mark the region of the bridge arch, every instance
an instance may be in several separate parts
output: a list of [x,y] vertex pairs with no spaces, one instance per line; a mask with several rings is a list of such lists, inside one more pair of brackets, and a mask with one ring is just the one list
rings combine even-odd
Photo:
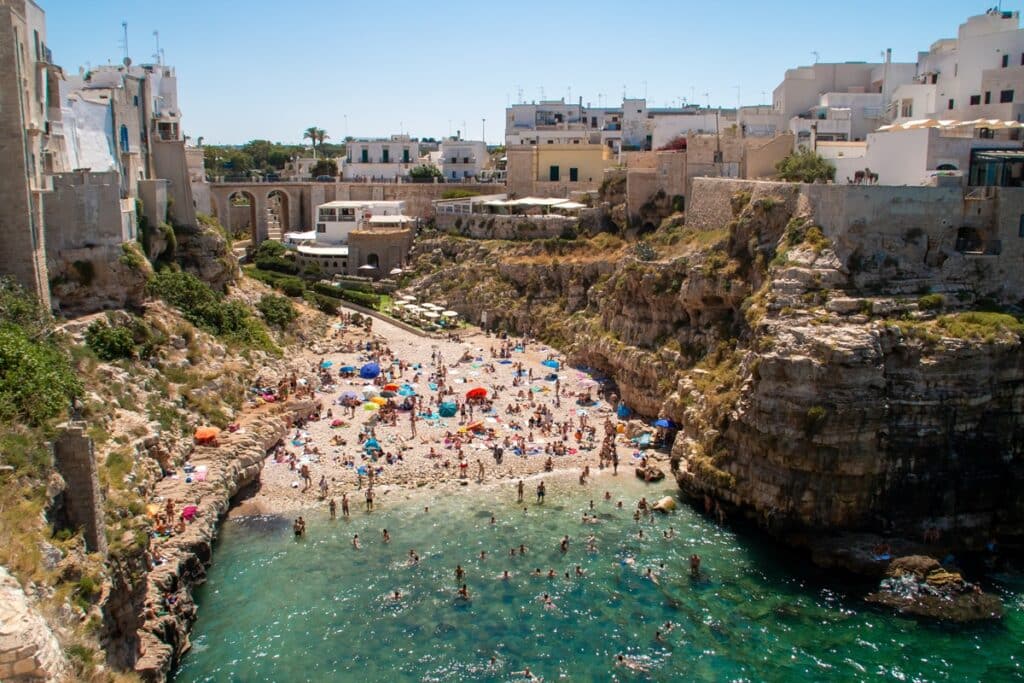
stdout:
[[268,236],[272,239],[281,239],[284,234],[292,230],[291,210],[292,200],[288,192],[282,189],[273,189],[267,195],[267,208]]

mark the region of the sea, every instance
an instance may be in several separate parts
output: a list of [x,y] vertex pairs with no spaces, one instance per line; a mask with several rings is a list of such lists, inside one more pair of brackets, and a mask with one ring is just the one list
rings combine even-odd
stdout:
[[[291,515],[233,518],[223,524],[207,580],[197,591],[198,616],[190,649],[173,676],[175,682],[424,681],[529,681],[525,673],[549,681],[1024,681],[1024,573],[1008,571],[985,577],[985,588],[1001,595],[1007,612],[1003,621],[962,627],[923,622],[865,604],[862,596],[872,587],[814,569],[801,557],[749,530],[737,531],[682,503],[672,512],[634,521],[635,503],[643,496],[651,503],[678,493],[670,481],[650,485],[622,473],[595,477],[584,487],[571,477],[548,476],[545,501],[537,503],[534,478],[526,480],[526,501],[517,503],[514,482],[378,495],[377,510],[365,513],[357,491],[351,518],[330,520],[326,508],[302,511],[308,525],[305,538],[294,537]],[[700,556],[700,576],[690,576],[690,557]],[[469,600],[456,595],[461,582],[466,584]],[[466,571],[464,581],[456,581],[456,566]],[[597,523],[583,523],[583,514],[596,515]],[[353,535],[359,534],[361,549],[353,548]]]

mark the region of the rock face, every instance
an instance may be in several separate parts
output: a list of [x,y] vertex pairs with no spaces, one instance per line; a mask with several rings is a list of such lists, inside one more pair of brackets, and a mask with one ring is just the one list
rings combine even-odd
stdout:
[[227,239],[216,229],[208,225],[201,224],[196,228],[177,228],[176,235],[177,243],[175,253],[176,260],[180,263],[183,269],[192,273],[218,291],[222,291],[239,278],[239,269],[237,261],[232,253]]
[[63,251],[60,262],[49,262],[53,305],[65,315],[77,316],[101,310],[139,307],[145,298],[145,285],[152,272],[152,267],[143,256],[137,245],[130,243],[120,246],[101,246]]
[[0,566],[0,680],[10,683],[37,683],[62,680],[70,668],[57,639],[43,618],[33,608],[18,583],[4,568]]
[[[177,665],[181,655],[190,647],[188,635],[197,615],[191,593],[193,588],[205,579],[205,568],[212,558],[212,546],[220,519],[228,510],[232,497],[240,490],[258,480],[268,450],[285,435],[294,414],[308,414],[312,407],[312,402],[299,401],[272,406],[246,420],[239,432],[223,437],[220,447],[199,449],[192,455],[191,463],[208,466],[207,481],[191,483],[186,492],[182,491],[183,483],[168,479],[157,485],[157,494],[179,499],[186,495],[198,505],[199,515],[182,533],[172,537],[159,548],[165,561],[149,573],[146,589],[137,596],[143,601],[130,612],[136,616],[134,638],[126,632],[132,624],[120,614],[120,633],[111,634],[111,641],[129,642],[136,646],[136,653],[120,652],[134,662],[134,670],[146,681],[163,681]],[[160,612],[160,616],[146,619],[144,615],[147,603]],[[166,599],[173,596],[173,605]]]
[[749,182],[723,185],[728,192],[712,202],[693,202],[683,228],[668,221],[648,239],[657,252],[655,260],[639,260],[632,248],[606,236],[574,242],[490,243],[448,238],[419,242],[417,292],[491,327],[536,334],[613,380],[624,403],[644,417],[664,416],[683,426],[671,451],[678,481],[686,494],[718,500],[729,515],[745,515],[781,538],[824,531],[874,532],[920,539],[923,529],[936,528],[946,548],[979,549],[993,535],[1007,547],[1021,544],[1024,525],[1024,327],[1013,317],[980,310],[979,300],[1016,305],[1015,294],[997,285],[986,269],[936,236],[942,225],[913,230],[880,214],[877,230],[863,220],[843,231],[817,224],[840,209],[812,204],[800,185]]

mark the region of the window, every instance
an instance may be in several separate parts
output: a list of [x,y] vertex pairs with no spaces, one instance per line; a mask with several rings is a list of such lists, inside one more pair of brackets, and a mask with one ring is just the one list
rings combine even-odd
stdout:
[[551,165],[549,169],[549,179],[551,182],[555,182],[559,181],[560,177],[560,171],[559,166],[555,165]]
[[139,103],[139,99],[137,94],[133,98],[133,105],[136,107],[138,107]]
[[342,208],[340,211],[340,220],[344,222],[351,222],[355,221],[355,208]]
[[1009,55],[1007,54],[1003,54],[1001,60],[1001,66],[1004,68],[1008,67],[1009,61]]
[[955,107],[955,102],[952,98],[948,100],[948,109],[952,111]]
[[369,159],[368,158],[368,149],[364,147],[361,151],[361,155],[360,159],[362,163],[368,163]]
[[382,163],[389,163],[390,159],[389,158],[389,149],[387,148],[383,148],[382,151]]
[[129,136],[127,126],[122,124],[120,128],[120,145],[123,152],[129,152]]
[[469,157],[463,157],[463,163],[466,164],[470,163],[470,161]]
[[317,223],[316,228],[318,233],[325,233],[326,231],[326,227],[325,223]]
[[1014,92],[1011,88],[1011,90],[1004,90],[1000,91],[1000,103],[1012,103],[1014,99]]
[[984,94],[984,102],[986,105],[991,103],[991,91],[986,91]]
[[569,170],[569,178],[570,182],[578,182],[578,168],[572,167]]
[[1018,235],[1020,238],[1024,238],[1024,214],[1020,215],[1019,224]]
[[403,148],[403,158],[402,156],[403,163],[409,163],[410,159],[410,152],[408,148]]
[[1024,53],[1021,53],[1021,65],[1024,65]]
[[913,117],[913,100],[908,98],[901,101],[900,114],[901,117]]
[[974,95],[970,96],[970,105],[975,106],[980,105],[981,101],[981,96],[979,95]]

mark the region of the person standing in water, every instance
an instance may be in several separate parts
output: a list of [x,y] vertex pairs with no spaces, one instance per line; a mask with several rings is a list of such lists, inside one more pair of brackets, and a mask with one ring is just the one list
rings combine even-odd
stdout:
[[350,516],[349,501],[348,494],[343,492],[342,501],[342,512],[344,517],[347,518]]
[[337,508],[336,501],[332,498],[329,502],[329,513],[332,520],[336,519],[336,514]]
[[517,502],[522,504],[524,495],[524,484],[522,479],[519,479],[517,486]]
[[541,505],[544,501],[546,493],[546,489],[543,479],[538,484],[536,491],[537,499],[537,503]]

